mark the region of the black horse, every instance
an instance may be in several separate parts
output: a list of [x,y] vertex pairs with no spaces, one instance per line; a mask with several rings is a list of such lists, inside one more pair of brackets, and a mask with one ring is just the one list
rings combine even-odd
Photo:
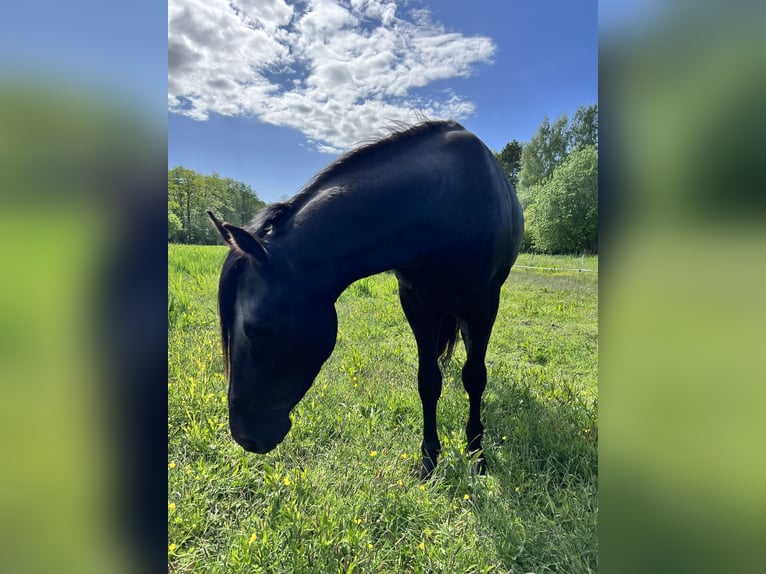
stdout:
[[483,427],[480,418],[481,397],[486,385],[485,354],[498,307],[500,290],[519,251],[524,220],[517,195],[486,145],[456,122],[426,122],[350,152],[330,165],[290,200],[265,207],[245,229],[221,221],[207,212],[231,249],[224,263],[219,284],[219,310],[225,372],[229,381],[228,398],[231,435],[246,451],[269,453],[284,439],[291,426],[289,414],[311,386],[319,370],[334,348],[338,328],[334,301],[354,280],[392,269],[398,278],[400,301],[416,339],[419,357],[418,388],[423,408],[422,477],[431,475],[441,447],[436,430],[436,408],[443,384],[438,358],[452,347],[460,331],[468,354],[461,376],[470,401],[467,429],[468,452],[478,454],[479,472],[486,471],[481,446]]

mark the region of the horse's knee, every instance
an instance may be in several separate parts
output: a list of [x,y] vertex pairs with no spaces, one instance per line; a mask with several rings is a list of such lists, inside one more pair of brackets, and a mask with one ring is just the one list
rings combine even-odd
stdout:
[[464,365],[462,371],[462,379],[464,387],[470,396],[476,394],[481,394],[484,390],[486,386],[487,374],[485,365],[483,361],[474,361],[468,360]]
[[421,365],[418,372],[418,390],[422,401],[428,403],[437,401],[440,397],[442,385],[442,376],[437,363],[433,365]]

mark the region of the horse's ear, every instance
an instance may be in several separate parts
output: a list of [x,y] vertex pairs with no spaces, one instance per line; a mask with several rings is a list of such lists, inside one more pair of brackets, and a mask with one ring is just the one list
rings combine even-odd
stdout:
[[228,234],[230,238],[229,243],[232,248],[252,257],[262,263],[266,262],[268,255],[264,246],[258,239],[246,230],[223,221],[222,227]]
[[214,215],[212,211],[206,210],[207,215],[208,215],[223,238],[228,244],[231,244],[231,238],[229,232],[225,230],[221,221]]
[[250,256],[263,263],[267,258],[267,253],[264,246],[259,242],[257,238],[245,230],[241,228],[219,220],[216,217],[211,211],[207,210],[206,212],[227,244],[233,249]]

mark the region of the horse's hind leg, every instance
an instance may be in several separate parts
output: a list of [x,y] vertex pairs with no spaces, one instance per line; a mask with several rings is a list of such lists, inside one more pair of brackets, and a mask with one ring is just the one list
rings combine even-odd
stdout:
[[467,453],[471,456],[477,455],[477,471],[481,474],[486,474],[486,462],[482,449],[481,442],[483,434],[483,427],[480,416],[482,395],[486,386],[487,376],[485,361],[487,347],[497,311],[499,300],[499,288],[483,294],[475,299],[471,303],[462,314],[462,332],[467,354],[467,359],[462,370],[462,379],[464,387],[469,397],[469,414],[466,428],[467,442]]
[[399,294],[403,309],[414,334],[417,343],[419,364],[418,369],[418,388],[423,410],[423,440],[421,445],[422,463],[420,474],[422,480],[430,477],[435,467],[441,448],[436,426],[436,410],[442,387],[442,377],[438,362],[440,331],[444,318],[432,314],[423,305],[415,293],[400,284]]

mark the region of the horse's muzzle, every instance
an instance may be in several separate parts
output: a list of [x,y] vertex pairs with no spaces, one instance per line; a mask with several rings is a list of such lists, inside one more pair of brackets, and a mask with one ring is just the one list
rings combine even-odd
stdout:
[[272,421],[255,425],[251,424],[232,424],[234,419],[230,419],[230,427],[232,436],[235,441],[247,451],[262,454],[268,453],[281,443],[291,428],[291,422],[289,416],[277,421]]

